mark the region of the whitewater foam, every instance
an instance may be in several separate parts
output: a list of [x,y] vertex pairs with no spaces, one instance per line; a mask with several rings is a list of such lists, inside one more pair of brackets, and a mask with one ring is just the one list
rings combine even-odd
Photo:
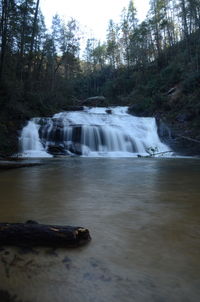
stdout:
[[41,118],[32,119],[22,131],[20,140],[23,154],[27,154],[30,158],[32,152],[34,158],[37,153],[41,157],[50,156],[49,153],[56,154],[54,153],[69,155],[74,154],[82,156],[101,157],[124,157],[137,156],[138,153],[142,155],[147,155],[147,149],[152,148],[159,152],[165,152],[171,149],[161,142],[157,133],[157,127],[155,119],[150,117],[146,118],[138,117],[128,114],[128,107],[116,107],[104,108],[98,107],[92,108],[84,107],[83,111],[60,112],[56,114],[51,118]]

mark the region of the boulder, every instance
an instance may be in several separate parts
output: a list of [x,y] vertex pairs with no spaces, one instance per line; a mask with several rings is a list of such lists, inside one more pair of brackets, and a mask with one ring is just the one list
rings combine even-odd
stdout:
[[76,143],[75,141],[75,143],[71,142],[71,143],[66,145],[66,148],[70,153],[81,156],[82,154],[82,145],[80,143]]
[[143,104],[137,103],[138,104],[134,104],[130,106],[129,105],[128,112],[128,113],[133,115],[135,116],[144,117],[148,117],[149,115],[150,114],[146,112],[144,108]]
[[111,109],[107,109],[106,112],[108,114],[112,114],[112,110]]
[[67,153],[64,146],[60,145],[49,145],[48,148],[47,152],[53,155],[66,155]]
[[[62,110],[67,111],[83,111],[84,109],[84,107],[82,106],[64,106],[63,105]],[[80,100],[79,102],[81,102]]]
[[89,106],[96,106],[101,105],[103,106],[104,105],[105,107],[106,103],[106,98],[103,96],[96,96],[88,98],[82,102],[82,105]]

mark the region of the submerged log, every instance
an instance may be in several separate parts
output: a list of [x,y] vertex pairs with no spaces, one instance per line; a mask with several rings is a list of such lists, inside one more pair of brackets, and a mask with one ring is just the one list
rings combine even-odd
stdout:
[[89,230],[81,227],[51,225],[40,224],[34,221],[29,220],[25,223],[0,223],[0,245],[15,246],[31,246],[29,247],[38,246],[66,247],[77,247],[82,245],[90,241],[91,239],[89,232]]

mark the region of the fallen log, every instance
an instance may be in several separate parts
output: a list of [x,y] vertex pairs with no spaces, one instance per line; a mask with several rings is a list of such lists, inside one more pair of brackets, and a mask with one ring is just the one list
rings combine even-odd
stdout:
[[82,245],[90,241],[91,239],[89,232],[89,230],[81,227],[51,225],[40,224],[34,221],[30,220],[25,223],[0,223],[0,245],[13,246],[26,246],[30,247],[37,246],[60,247],[77,247]]
[[142,158],[147,158],[154,157],[158,155],[162,155],[168,153],[172,153],[175,151],[172,151],[168,150],[170,151],[165,151],[154,153],[146,152],[150,155],[143,155],[145,156],[138,154],[137,157]]

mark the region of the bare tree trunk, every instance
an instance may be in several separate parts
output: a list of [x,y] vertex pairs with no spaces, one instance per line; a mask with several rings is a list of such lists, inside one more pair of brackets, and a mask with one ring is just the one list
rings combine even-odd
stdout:
[[33,71],[31,71],[33,56],[33,52],[35,36],[36,32],[37,20],[38,15],[39,5],[40,0],[37,0],[36,7],[35,11],[33,24],[32,31],[31,41],[29,54],[28,67],[28,82],[27,80],[28,86],[29,86],[31,79],[31,72]]
[[25,7],[23,12],[22,27],[20,41],[20,48],[19,57],[19,61],[18,65],[19,65],[17,72],[20,76],[21,81],[23,77],[23,70],[24,64],[23,59],[24,55],[25,39],[25,28],[27,24],[27,15],[28,5],[27,0],[25,2]]
[[0,66],[0,79],[1,81],[2,77],[4,66],[6,52],[7,36],[7,31],[8,7],[8,0],[2,0],[2,10],[1,27],[1,32],[2,36],[1,43],[1,49]]

